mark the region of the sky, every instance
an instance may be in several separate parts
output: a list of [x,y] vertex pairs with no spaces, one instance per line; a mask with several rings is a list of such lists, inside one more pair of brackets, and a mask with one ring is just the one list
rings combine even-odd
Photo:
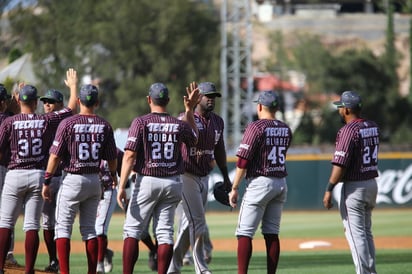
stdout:
[[6,11],[12,9],[16,6],[21,3],[24,5],[22,6],[27,6],[31,4],[36,2],[36,0],[11,0],[9,4],[5,9]]

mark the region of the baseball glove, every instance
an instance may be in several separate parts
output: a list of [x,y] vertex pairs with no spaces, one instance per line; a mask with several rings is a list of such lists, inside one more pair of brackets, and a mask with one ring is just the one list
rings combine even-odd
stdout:
[[231,186],[226,185],[224,182],[220,181],[214,184],[213,192],[215,200],[226,206],[230,206],[229,199],[229,194],[231,190]]

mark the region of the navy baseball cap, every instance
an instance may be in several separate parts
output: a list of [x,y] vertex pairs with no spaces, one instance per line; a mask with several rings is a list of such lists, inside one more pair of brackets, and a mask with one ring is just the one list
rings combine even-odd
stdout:
[[19,100],[25,102],[26,102],[38,99],[39,97],[37,94],[37,88],[31,85],[26,85],[20,90],[19,95]]
[[200,93],[200,94],[207,95],[214,95],[217,97],[221,97],[221,95],[217,90],[215,84],[211,82],[203,82],[198,85],[198,86]]
[[6,100],[11,98],[11,95],[8,94],[6,89],[3,84],[0,84],[0,100]]
[[40,97],[41,102],[42,101],[47,100],[52,100],[58,102],[63,102],[63,94],[57,90],[51,89],[52,90],[48,90],[44,96]]
[[279,99],[277,94],[274,92],[270,90],[268,91],[264,91],[260,92],[258,99],[253,102],[269,107],[277,107],[279,103]]
[[357,108],[361,108],[362,104],[361,97],[356,93],[352,91],[344,91],[341,96],[341,97],[340,101],[336,101],[332,103],[338,107],[338,108],[343,107],[352,109]]
[[89,84],[85,85],[83,85],[80,90],[79,98],[82,104],[88,107],[89,107],[97,103],[98,101],[98,90],[96,86]]
[[151,85],[149,89],[149,97],[153,98],[151,99],[165,100],[169,99],[169,92],[167,86],[162,83],[155,83]]

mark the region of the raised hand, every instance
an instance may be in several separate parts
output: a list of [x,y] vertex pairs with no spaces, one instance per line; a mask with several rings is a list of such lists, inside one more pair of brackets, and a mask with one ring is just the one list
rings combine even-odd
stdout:
[[67,87],[72,88],[73,86],[76,87],[77,85],[78,80],[77,75],[77,71],[75,69],[71,68],[69,68],[66,73],[66,79],[64,81]]
[[189,85],[189,87],[186,87],[186,91],[187,95],[185,96],[184,97],[184,103],[186,110],[186,111],[191,110],[193,110],[200,101],[202,95],[201,95],[196,82],[191,82]]

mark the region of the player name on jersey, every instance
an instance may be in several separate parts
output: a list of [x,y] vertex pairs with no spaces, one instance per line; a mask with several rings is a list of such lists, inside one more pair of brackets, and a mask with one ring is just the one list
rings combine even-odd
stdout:
[[19,138],[37,137],[41,137],[43,133],[43,129],[45,128],[45,121],[43,120],[28,120],[24,121],[14,121],[13,124],[13,128],[18,131],[18,134]]
[[105,137],[104,130],[105,125],[99,124],[75,124],[73,127],[75,134],[75,141],[78,142],[91,142],[89,141],[97,142],[103,142]]
[[290,136],[288,128],[277,128],[269,127],[265,129],[266,137],[266,142],[265,140],[266,145],[279,146],[286,146],[289,144],[290,140]]
[[362,138],[363,145],[365,146],[369,146],[378,145],[379,143],[379,135],[378,128],[376,127],[372,127],[370,128],[364,128],[359,130],[359,132]]
[[156,142],[178,142],[177,138],[177,134],[179,131],[179,125],[174,123],[150,123],[146,125],[149,131],[149,132],[147,136],[148,141],[151,142],[155,141]]

